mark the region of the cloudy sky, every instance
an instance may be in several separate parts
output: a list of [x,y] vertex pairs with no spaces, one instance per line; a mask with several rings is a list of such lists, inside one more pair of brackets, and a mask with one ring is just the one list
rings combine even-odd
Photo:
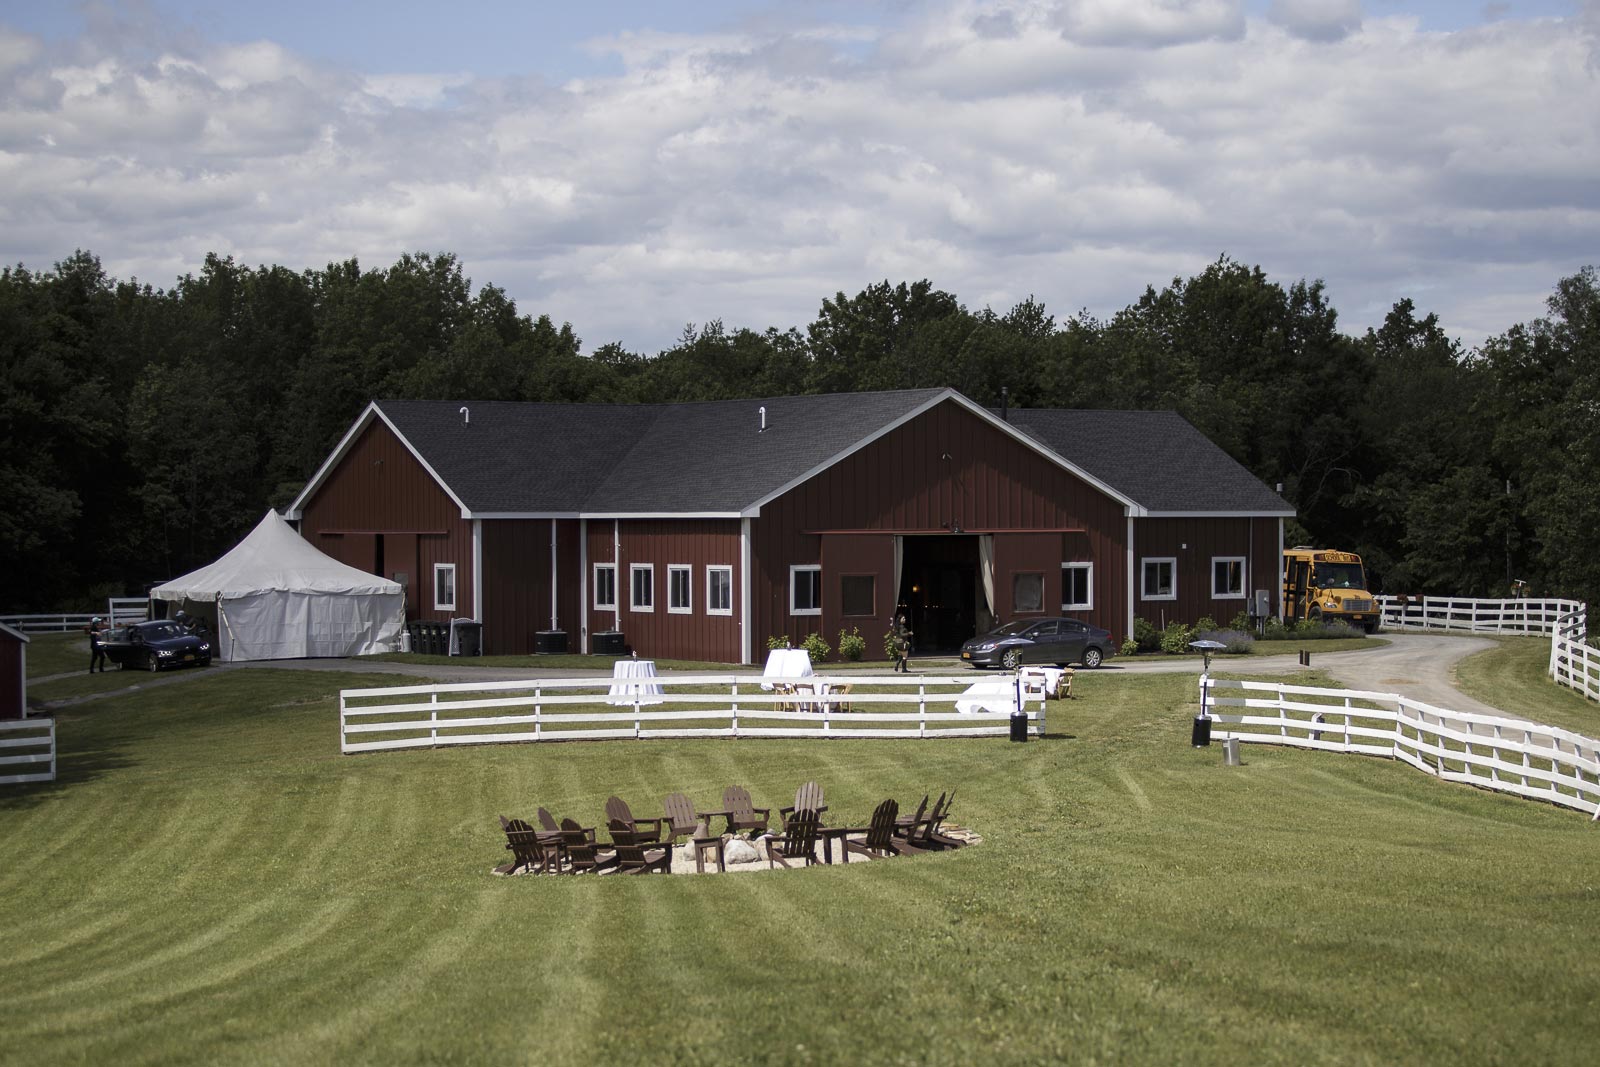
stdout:
[[1003,310],[1032,293],[1060,318],[1082,309],[1104,316],[1225,253],[1282,281],[1323,278],[1346,331],[1359,332],[1407,296],[1468,345],[1539,315],[1556,280],[1600,259],[1600,0],[1488,3],[1400,0],[1153,0],[601,3],[288,0],[252,5],[172,0],[78,4],[0,1],[0,261],[43,270],[79,247],[98,253],[110,274],[166,287],[212,252],[300,269],[356,257],[368,268],[388,266],[404,251],[455,251],[474,282],[501,285],[526,312],[572,322],[590,350],[611,339],[648,353],[671,345],[685,323],[720,318],[731,327],[804,326],[825,297],[880,281],[929,279],[971,307]]

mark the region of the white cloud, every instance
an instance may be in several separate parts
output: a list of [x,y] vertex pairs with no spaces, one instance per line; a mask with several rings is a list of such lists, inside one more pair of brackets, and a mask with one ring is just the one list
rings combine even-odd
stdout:
[[[1414,19],[1361,17],[1355,4],[1279,4],[1271,18],[1246,20],[1238,3],[954,2],[910,9],[866,40],[859,26],[694,35],[620,33],[593,46],[621,56],[623,73],[552,86],[539,76],[485,80],[462,75],[355,76],[266,44],[221,48],[196,40],[83,40],[58,51],[0,29],[0,230],[5,261],[45,266],[80,246],[101,254],[110,270],[163,285],[213,251],[300,269],[352,257],[382,267],[407,250],[456,251],[475,280],[502,285],[527,312],[571,320],[590,346],[615,338],[646,352],[672,344],[684,322],[722,318],[731,326],[803,326],[824,297],[881,279],[929,279],[970,303],[1008,304],[1034,293],[1060,316],[1085,308],[1105,315],[1226,252],[1283,280],[1324,277],[1349,330],[1379,321],[1393,301],[1409,295],[1470,342],[1542,313],[1542,295],[1599,249],[1600,85],[1589,65],[1593,41],[1568,20],[1505,20],[1449,34],[1420,32]],[[1312,32],[1334,15],[1355,12],[1360,32]]]
[[1362,21],[1362,6],[1359,0],[1272,0],[1268,10],[1268,19],[1298,37],[1313,41],[1338,41],[1360,29]]

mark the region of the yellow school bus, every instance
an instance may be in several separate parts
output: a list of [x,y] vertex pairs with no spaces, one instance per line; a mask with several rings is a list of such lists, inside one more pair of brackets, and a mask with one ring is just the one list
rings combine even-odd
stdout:
[[1381,613],[1376,600],[1368,590],[1364,568],[1359,555],[1345,551],[1298,546],[1283,552],[1283,610],[1286,623],[1306,619],[1340,620],[1361,628],[1370,634],[1379,628]]

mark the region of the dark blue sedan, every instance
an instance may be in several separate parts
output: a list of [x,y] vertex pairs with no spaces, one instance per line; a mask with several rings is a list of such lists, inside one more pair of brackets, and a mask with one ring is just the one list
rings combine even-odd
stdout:
[[123,669],[143,668],[154,672],[167,667],[209,665],[212,657],[212,646],[209,638],[192,634],[176,623],[168,620],[158,620],[131,624],[113,631],[110,638],[102,642],[108,660]]
[[1073,619],[1053,618],[1038,620],[1019,620],[1008,623],[989,633],[967,641],[961,648],[961,659],[975,667],[998,666],[1013,670],[1025,664],[1054,664],[1062,666],[1077,663],[1089,668],[1098,668],[1105,658],[1115,654],[1116,644],[1112,635],[1105,629]]

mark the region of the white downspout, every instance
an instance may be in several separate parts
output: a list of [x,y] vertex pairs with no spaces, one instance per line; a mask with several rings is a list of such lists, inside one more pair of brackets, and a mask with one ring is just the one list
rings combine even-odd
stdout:
[[[474,616],[480,624],[484,621],[483,599],[482,554],[482,520],[474,519],[472,528],[473,540],[472,545],[473,587]],[[480,651],[482,646],[480,636]]]
[[[623,576],[620,565],[620,520],[613,520],[613,552],[614,582],[614,622],[613,631],[622,632],[620,604],[621,604],[621,586]],[[631,594],[631,578],[630,580],[630,596]]]
[[557,529],[557,520],[553,518],[550,521],[550,535],[551,539],[550,552],[551,600],[551,620],[550,629],[553,631],[559,629],[557,592],[558,574]]
[[740,584],[740,648],[741,662],[748,665],[753,662],[751,613],[752,603],[752,583],[750,579],[751,544],[751,519],[746,517],[741,519],[739,580]]
[[1127,617],[1126,638],[1131,639],[1134,634],[1135,612],[1135,559],[1134,536],[1134,518],[1130,513],[1127,518],[1126,554],[1127,566]]

